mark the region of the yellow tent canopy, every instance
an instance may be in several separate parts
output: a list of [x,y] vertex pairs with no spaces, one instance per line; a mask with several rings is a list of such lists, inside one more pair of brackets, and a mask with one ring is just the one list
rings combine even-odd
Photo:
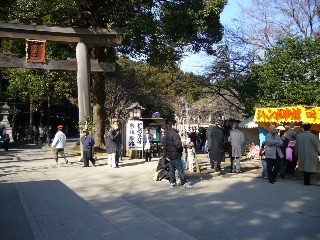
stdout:
[[311,124],[313,130],[320,131],[320,107],[302,106],[286,107],[261,108],[257,108],[255,111],[254,120],[255,123],[268,130],[269,125],[283,126],[287,126],[291,122],[296,122],[301,125],[307,123]]

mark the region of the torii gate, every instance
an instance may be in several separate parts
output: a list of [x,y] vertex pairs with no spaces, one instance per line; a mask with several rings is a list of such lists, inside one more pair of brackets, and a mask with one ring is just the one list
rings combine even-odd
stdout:
[[88,58],[88,45],[103,46],[117,46],[121,44],[121,40],[116,36],[121,33],[118,31],[103,29],[92,30],[88,29],[70,28],[36,25],[30,25],[0,22],[0,38],[22,40],[33,39],[41,41],[46,41],[69,44],[77,44],[76,49],[76,60],[44,60],[44,62],[27,62],[25,58],[18,58],[0,57],[0,67],[19,68],[36,68],[58,70],[77,70],[78,99],[79,115],[79,121],[83,121],[86,116],[91,116],[90,85],[90,71],[103,72],[115,72],[115,67],[113,63],[103,63]]

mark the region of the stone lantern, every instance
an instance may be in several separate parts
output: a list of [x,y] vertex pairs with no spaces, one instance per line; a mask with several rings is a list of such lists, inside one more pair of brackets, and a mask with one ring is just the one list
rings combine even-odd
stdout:
[[6,102],[1,108],[1,115],[3,115],[3,121],[2,119],[1,124],[7,123],[8,125],[9,123],[8,118],[9,114],[9,110],[10,108],[7,104]]
[[0,123],[0,127],[5,129],[6,134],[9,134],[10,139],[12,139],[13,135],[12,137],[12,129],[9,123],[8,117],[9,115],[9,111],[10,107],[9,107],[6,102],[1,108],[1,114],[3,117],[2,121]]
[[146,108],[144,108],[137,102],[134,103],[130,106],[127,108],[125,109],[129,110],[129,119],[137,119],[141,118],[142,114],[142,111]]

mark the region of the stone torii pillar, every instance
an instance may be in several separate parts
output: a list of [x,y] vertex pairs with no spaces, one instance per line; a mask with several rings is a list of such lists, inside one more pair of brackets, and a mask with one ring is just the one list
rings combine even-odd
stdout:
[[81,42],[79,43],[78,43],[76,47],[77,69],[77,74],[78,96],[79,118],[79,122],[84,120],[85,116],[91,116],[92,114],[90,96],[90,62],[88,56],[88,47],[86,43]]
[[86,116],[92,116],[90,90],[90,71],[103,72],[115,72],[115,65],[112,63],[108,63],[98,62],[98,60],[89,59],[88,48],[89,45],[98,46],[117,46],[121,44],[121,39],[117,38],[120,33],[121,35],[121,30],[96,29],[94,30],[89,29],[71,28],[37,25],[28,25],[17,23],[10,23],[0,22],[0,38],[7,39],[14,39],[24,41],[28,39],[34,39],[42,41],[54,42],[68,44],[77,44],[76,51],[76,62],[74,59],[64,60],[45,60],[45,62],[27,62],[25,58],[20,58],[0,57],[0,67],[17,68],[33,68],[59,70],[77,70],[78,97],[79,109],[79,121],[83,121]]

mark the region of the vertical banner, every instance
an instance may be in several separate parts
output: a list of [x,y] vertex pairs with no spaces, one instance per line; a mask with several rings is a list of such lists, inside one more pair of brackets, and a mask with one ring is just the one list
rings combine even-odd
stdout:
[[128,121],[128,144],[129,150],[143,150],[143,122],[141,121],[135,120],[132,120]]

